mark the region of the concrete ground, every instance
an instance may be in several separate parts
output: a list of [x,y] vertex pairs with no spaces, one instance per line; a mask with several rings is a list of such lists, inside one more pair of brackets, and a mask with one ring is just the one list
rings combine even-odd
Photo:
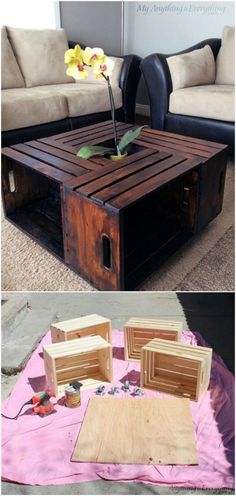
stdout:
[[[66,293],[20,293],[21,298],[27,298],[28,306],[35,316],[35,329],[40,329],[42,312],[56,314],[57,321],[91,313],[98,313],[111,319],[113,328],[122,329],[125,322],[130,316],[156,317],[164,319],[183,320],[184,329],[198,330],[218,354],[220,354],[229,368],[234,371],[234,293],[180,293],[162,292],[146,293],[142,292],[122,293],[70,293]],[[128,483],[117,483],[100,481],[86,483],[51,486],[33,486],[2,482],[2,494],[38,494],[45,495],[52,494],[56,495],[63,494],[67,495],[74,494],[179,494],[234,494],[234,491],[225,489],[219,490],[194,490]],[[13,375],[2,375],[2,399],[6,398],[10,393],[20,373]],[[35,335],[28,334],[28,352],[35,346]],[[11,293],[2,294],[2,301],[11,298]],[[17,331],[17,325],[13,331]],[[17,294],[13,294],[14,299]]]

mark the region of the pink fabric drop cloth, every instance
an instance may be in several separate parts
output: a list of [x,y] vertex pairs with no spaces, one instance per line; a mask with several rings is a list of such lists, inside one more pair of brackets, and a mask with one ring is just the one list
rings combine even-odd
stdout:
[[[196,444],[200,464],[195,466],[134,465],[87,463],[75,463],[70,460],[89,399],[94,394],[94,390],[82,392],[82,406],[71,410],[60,404],[55,405],[57,413],[43,418],[32,413],[31,406],[25,408],[17,421],[2,418],[2,476],[4,480],[33,485],[52,485],[83,482],[101,479],[109,481],[135,482],[193,488],[234,488],[234,377],[224,364],[221,358],[214,353],[213,357],[210,384],[207,392],[203,394],[198,402],[191,401],[192,416],[196,434]],[[51,342],[50,332],[48,332],[32,355],[14,387],[12,393],[2,406],[2,412],[9,416],[15,416],[22,404],[31,398],[35,392],[45,389],[45,379],[42,346]],[[113,385],[121,386],[128,379],[133,386],[139,385],[140,375],[140,363],[124,361],[124,352],[123,333],[114,329],[112,336],[113,342]],[[208,346],[199,333],[184,331],[182,340],[188,344]],[[170,397],[167,395],[145,389],[145,397]],[[121,391],[119,397],[127,394]],[[117,428],[119,428],[119,419],[117,419]],[[111,388],[108,384],[106,392]],[[53,398],[55,404],[57,399]]]

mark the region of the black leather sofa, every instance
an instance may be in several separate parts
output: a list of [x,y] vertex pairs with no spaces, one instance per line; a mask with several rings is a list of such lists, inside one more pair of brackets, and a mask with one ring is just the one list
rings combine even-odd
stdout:
[[205,40],[183,51],[173,54],[152,54],[143,59],[140,65],[141,69],[147,89],[150,103],[151,123],[152,128],[180,134],[222,143],[228,145],[230,154],[234,154],[234,146],[235,126],[233,122],[229,122],[185,115],[174,114],[169,112],[169,97],[172,91],[172,84],[170,72],[166,59],[171,56],[185,53],[202,48],[207,44],[211,47],[215,60],[219,51],[221,44],[221,39],[214,38]]
[[[20,143],[64,132],[111,119],[111,112],[107,111],[70,118],[65,118],[61,120],[19,129],[16,129],[2,132],[2,146],[9,146],[13,144]],[[122,91],[122,107],[116,110],[116,119],[124,122],[131,123],[135,123],[135,108],[137,89],[141,74],[140,67],[141,58],[135,55],[128,55],[122,57],[124,60],[121,71],[119,85]],[[69,41],[69,47],[72,48],[79,42]]]

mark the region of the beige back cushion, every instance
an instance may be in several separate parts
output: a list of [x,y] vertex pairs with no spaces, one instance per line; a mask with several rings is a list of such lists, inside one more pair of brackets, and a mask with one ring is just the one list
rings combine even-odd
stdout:
[[223,30],[222,43],[221,47],[218,54],[216,61],[216,84],[234,84],[235,80],[235,27],[225,26]]
[[31,87],[50,84],[64,83],[73,82],[73,79],[66,75],[66,66],[64,63],[64,53],[69,48],[64,29],[55,30],[51,29],[35,30],[7,27],[8,35],[10,40],[19,65],[25,79],[26,87]]
[[[119,83],[121,68],[123,64],[123,59],[121,58],[116,57],[108,57],[114,61],[114,66],[111,77],[110,76],[110,81],[113,86],[119,86]],[[92,67],[86,66],[85,67],[86,71],[88,72],[88,76],[86,78],[82,79],[76,80],[77,83],[83,83],[81,84],[87,83],[96,84],[100,84],[104,85],[106,82],[104,78],[100,78],[96,79],[96,76],[93,71]]]
[[10,43],[8,39],[6,29],[4,25],[1,30],[1,48],[2,52],[1,69],[1,73],[2,89],[8,89],[25,87],[25,83],[19,67],[16,60]]
[[208,44],[204,48],[195,50],[191,52],[179,55],[168,57],[167,61],[171,75],[173,91],[187,87],[215,83],[215,61],[212,50]]

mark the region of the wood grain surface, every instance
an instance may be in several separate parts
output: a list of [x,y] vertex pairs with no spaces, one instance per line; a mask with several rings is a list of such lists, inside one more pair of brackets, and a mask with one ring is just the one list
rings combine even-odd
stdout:
[[142,464],[168,464],[189,465],[198,463],[193,422],[192,422],[189,399],[128,398],[102,398],[92,397],[89,402],[71,460],[75,462],[84,462]]

